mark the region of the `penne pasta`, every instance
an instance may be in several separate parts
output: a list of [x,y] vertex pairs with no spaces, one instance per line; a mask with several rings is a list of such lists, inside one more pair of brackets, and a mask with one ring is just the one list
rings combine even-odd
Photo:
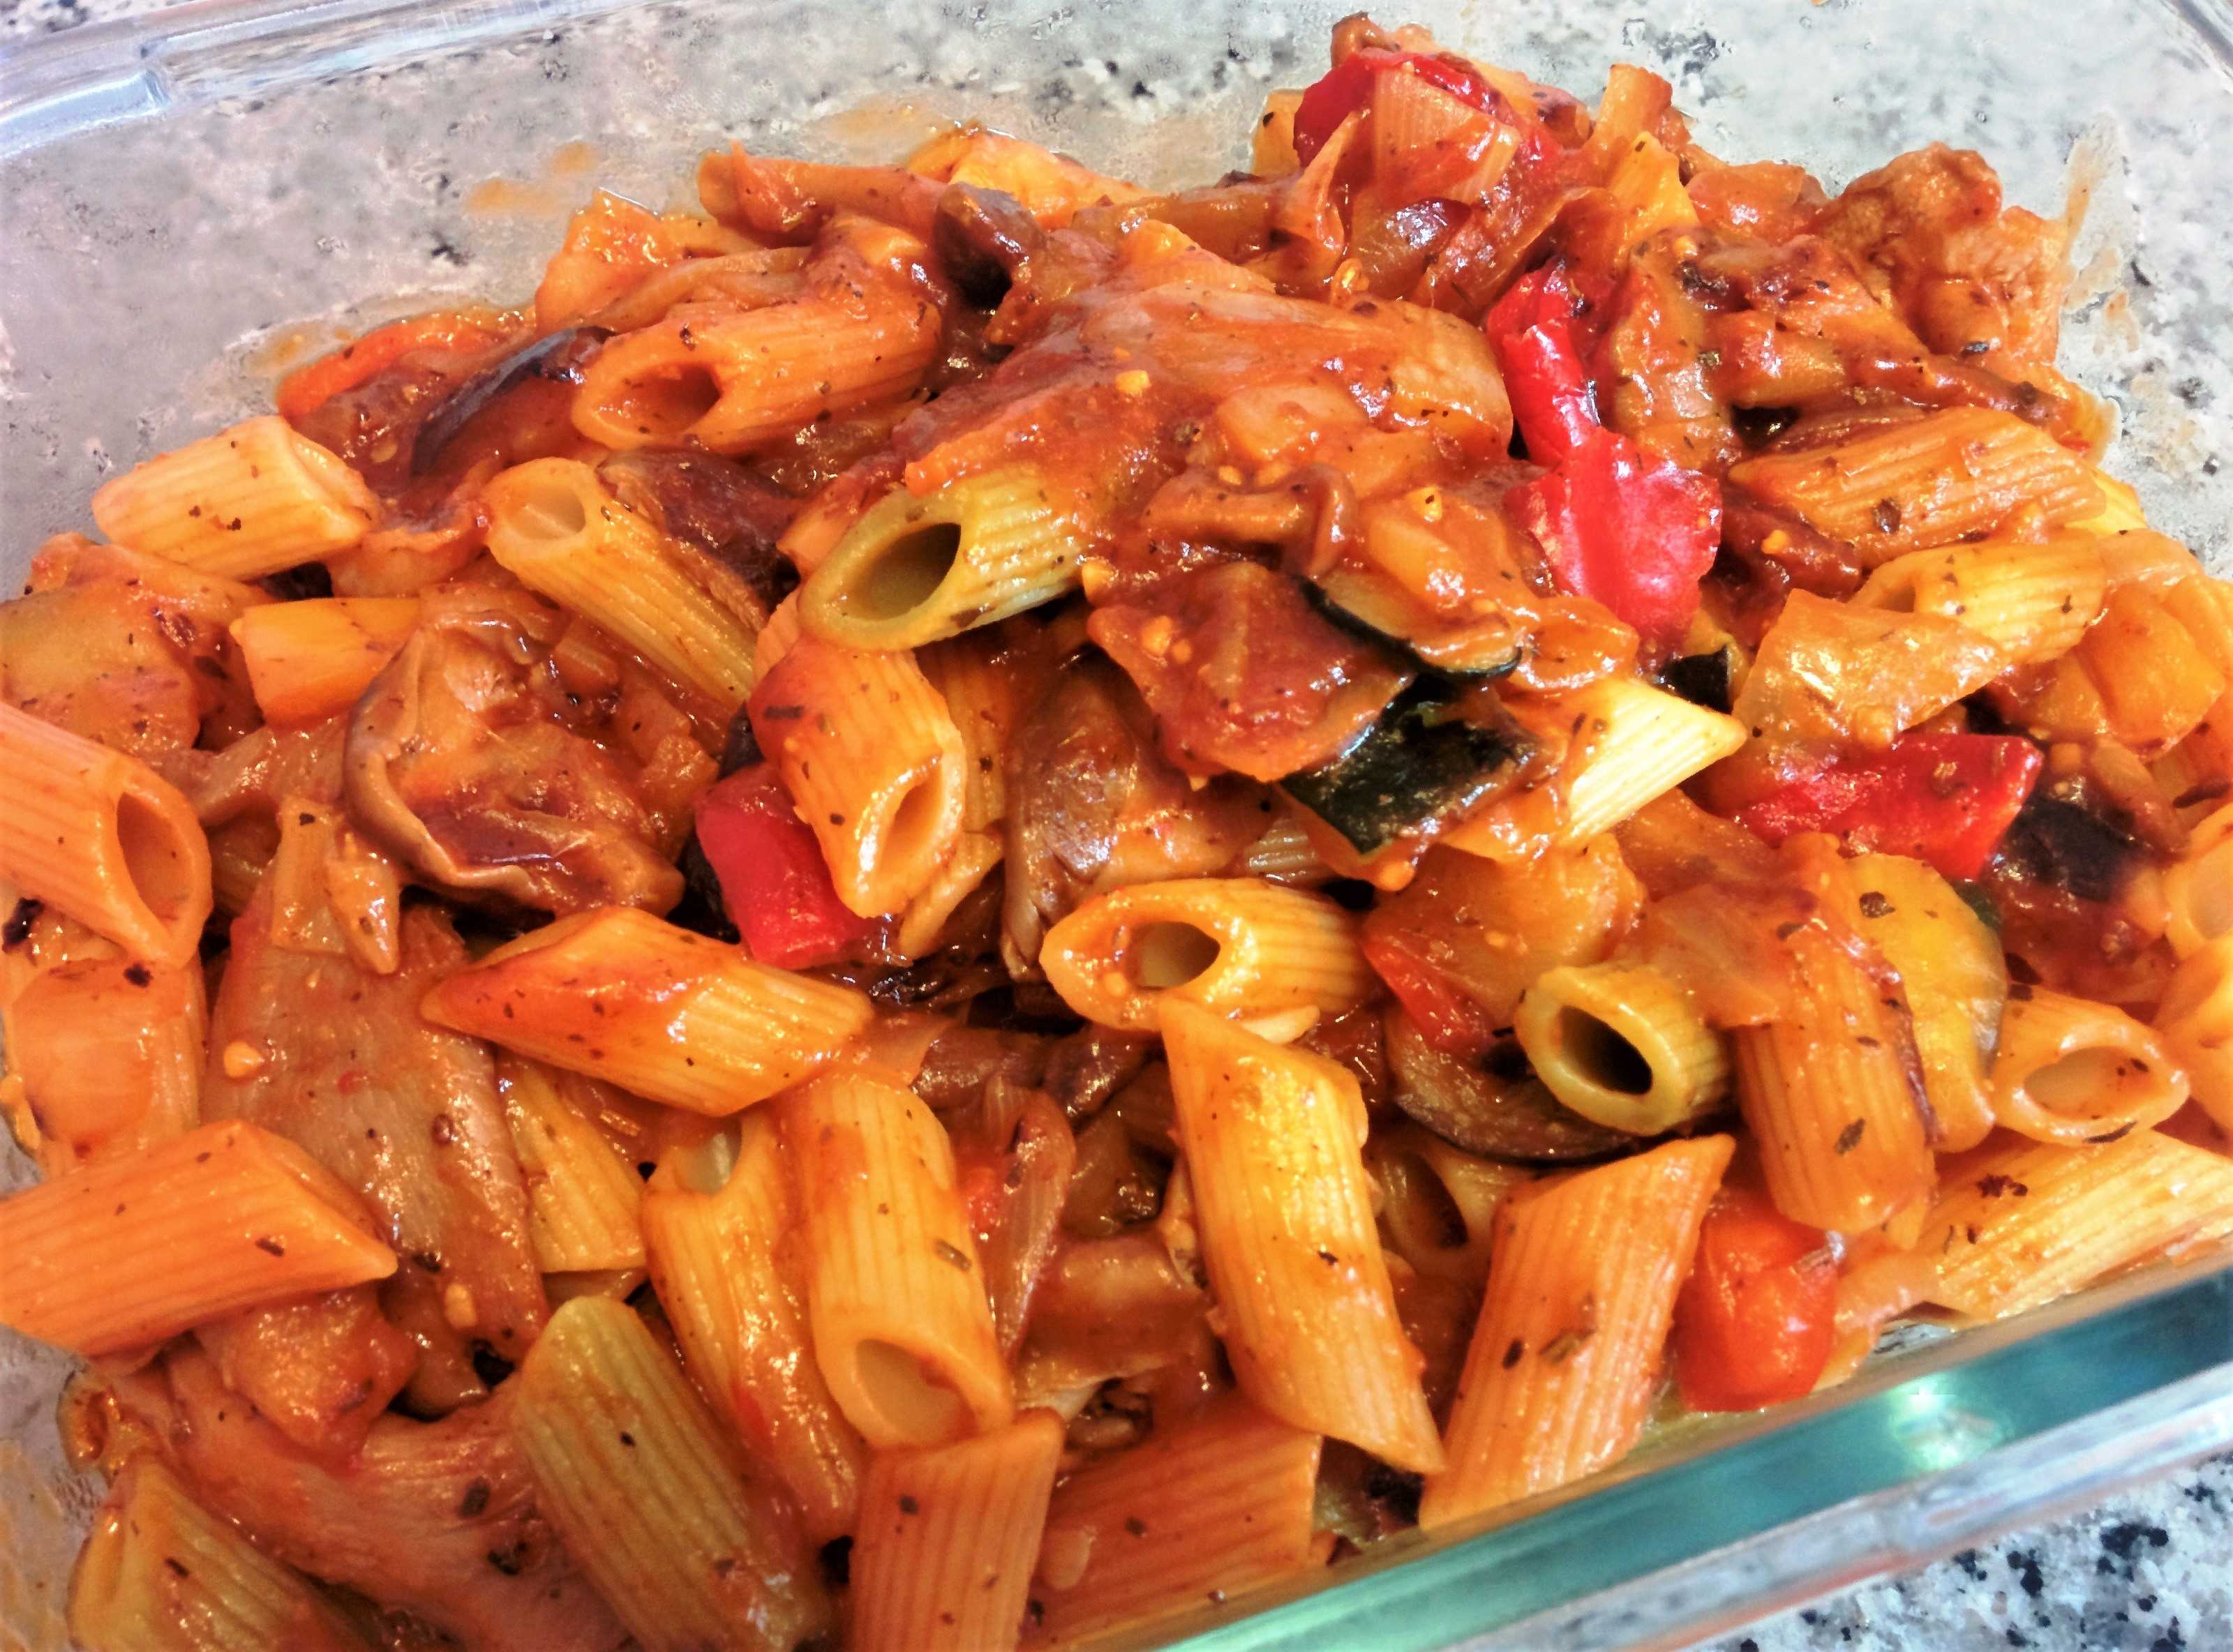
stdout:
[[69,1632],[81,1652],[370,1652],[371,1646],[310,1582],[258,1550],[235,1525],[197,1506],[172,1470],[153,1456],[139,1456],[126,1464],[94,1518],[92,1530],[72,1576],[68,1604]]
[[331,451],[298,433],[277,415],[264,415],[147,460],[102,485],[92,497],[92,512],[101,531],[119,544],[233,579],[250,580],[352,550],[381,515],[381,504],[360,476]]
[[961,741],[964,755],[963,831],[984,833],[999,825],[1008,812],[1006,778],[1008,745],[1026,709],[1017,674],[999,654],[995,634],[955,639],[921,649],[915,656],[929,683],[944,701]]
[[2103,1147],[2072,1147],[2015,1139],[1964,1160],[1961,1181],[1950,1185],[1930,1212],[1916,1250],[1936,1265],[1927,1299],[1977,1319],[1998,1318],[2042,1304],[2165,1248],[2193,1232],[2233,1221],[2233,1160],[2145,1128]]
[[652,1279],[690,1375],[717,1411],[755,1455],[778,1474],[798,1502],[809,1536],[827,1542],[853,1531],[869,1454],[858,1434],[839,1408],[813,1356],[802,1282],[805,1258],[799,1239],[800,1215],[773,1115],[756,1111],[740,1119],[732,1160],[714,1146],[669,1154],[644,1197],[641,1217]]
[[2181,857],[2163,870],[2161,882],[2165,907],[2165,938],[2177,956],[2186,959],[2233,930],[2233,803],[2212,811],[2192,829]]
[[953,1151],[942,1125],[915,1096],[862,1073],[838,1072],[820,1078],[783,1102],[780,1117],[784,1145],[795,1164],[809,1243],[808,1303],[817,1363],[847,1419],[875,1447],[936,1445],[1006,1424],[1013,1414],[1010,1376],[997,1339],[974,1240],[958,1188]]
[[936,950],[957,911],[997,868],[1006,853],[1002,838],[991,833],[966,831],[958,838],[953,851],[928,886],[902,909],[892,940],[893,950],[902,958],[919,960]]
[[1460,1281],[1477,1290],[1486,1280],[1491,1251],[1495,1213],[1506,1197],[1533,1180],[1532,1173],[1517,1166],[1464,1153],[1420,1126],[1408,1122],[1392,1130],[1373,1130],[1364,1149],[1364,1162],[1378,1195],[1376,1201],[1388,1249],[1420,1274]]
[[10,1262],[0,1272],[0,1322],[28,1336],[88,1356],[147,1348],[199,1324],[251,1307],[387,1277],[395,1271],[395,1254],[376,1239],[355,1196],[295,1145],[244,1122],[212,1123],[136,1154],[93,1164],[0,1201],[0,1252]]
[[65,963],[36,976],[6,1011],[6,1055],[35,1128],[34,1145],[45,1176],[56,1177],[83,1165],[121,1157],[187,1133],[199,1122],[199,1088],[207,1018],[203,973],[199,962],[159,968],[135,961],[110,959]]
[[1241,1389],[1270,1414],[1307,1431],[1344,1438],[1397,1467],[1428,1473],[1442,1467],[1442,1456],[1419,1377],[1424,1362],[1399,1323],[1363,1165],[1364,1101],[1354,1077],[1329,1062],[1301,1051],[1280,1049],[1181,998],[1164,1001],[1161,1021],[1202,1251],[1223,1320],[1221,1335]]
[[2223,1129],[2233,1135],[2233,938],[2220,937],[2190,954],[2174,972],[2152,1023],[2167,1054],[2188,1072],[2193,1101]]
[[952,1445],[881,1451],[869,1471],[850,1568],[851,1633],[856,1645],[922,1652],[1006,1652],[1018,1642],[1064,1441],[1063,1421],[1051,1411],[1034,1408],[1005,1427]]
[[259,709],[269,723],[303,725],[349,709],[402,645],[416,624],[420,605],[413,597],[357,597],[268,603],[249,608],[228,628],[240,653]]
[[1539,1077],[1564,1106],[1598,1123],[1638,1135],[1660,1135],[1710,1110],[1727,1095],[1731,1068],[1721,1037],[1708,1026],[1678,985],[1647,965],[1611,962],[1552,969],[1527,988],[1515,1015],[1513,1031]]
[[1041,1635],[1034,1645],[1071,1648],[1120,1629],[1137,1629],[1174,1613],[1226,1603],[1313,1565],[1313,1504],[1322,1445],[1321,1437],[1280,1422],[1237,1395],[1215,1402],[1190,1420],[1162,1425],[1144,1443],[1094,1462],[1067,1479],[1051,1501],[1032,1597],[1038,1610]]
[[841,647],[804,634],[764,677],[750,704],[753,732],[822,847],[840,901],[861,917],[895,913],[928,889],[951,854],[962,828],[967,780],[965,747],[947,708],[912,657]]
[[1077,585],[1086,538],[1044,473],[1020,465],[962,478],[923,498],[897,488],[866,512],[809,576],[800,591],[801,621],[806,631],[836,645],[872,651],[914,648],[993,622],[1054,599]]
[[854,991],[752,961],[736,949],[682,930],[632,907],[609,907],[563,918],[511,942],[433,987],[421,1007],[428,1019],[560,1068],[611,1082],[647,1098],[713,1116],[732,1113],[786,1089],[831,1059],[872,1018],[868,1000]]
[[1357,1006],[1375,992],[1378,984],[1363,954],[1357,920],[1326,897],[1255,878],[1179,879],[1126,888],[1085,901],[1046,933],[1039,960],[1050,983],[1075,1012],[1105,1026],[1152,1030],[1163,1004],[1176,999],[1228,1015],[1253,1017],[1307,1008],[1334,1015]]
[[765,1651],[830,1632],[835,1620],[816,1564],[784,1496],[760,1476],[748,1474],[667,1352],[625,1304],[583,1296],[557,1309],[518,1372],[510,1430],[535,1480],[537,1510],[645,1652]]
[[550,457],[506,469],[488,483],[482,494],[490,516],[488,553],[530,589],[585,618],[680,682],[706,695],[726,714],[742,706],[754,682],[755,630],[745,616],[721,602],[694,575],[682,550],[652,523],[614,496],[588,464]]
[[2152,1030],[2121,1010],[2034,986],[2011,986],[1990,1077],[1992,1109],[1997,1122],[2035,1141],[2075,1144],[2101,1141],[2163,1122],[2184,1104],[2189,1095],[2188,1076]]
[[2107,575],[2097,537],[2087,532],[2068,532],[2043,542],[1995,541],[1908,553],[1877,568],[1853,600],[1861,606],[1948,616],[1995,643],[2011,663],[2039,663],[2056,659],[2075,647],[2101,613],[2107,595]]
[[529,1200],[529,1232],[538,1267],[546,1273],[629,1271],[643,1267],[647,1257],[640,1213],[644,1197],[643,1182],[622,1151],[567,1093],[568,1081],[530,1061],[508,1054],[498,1063],[498,1084]]
[[1701,1224],[1735,1147],[1728,1135],[1683,1141],[1559,1180],[1501,1206],[1484,1305],[1471,1340],[1444,1439],[1449,1467],[1428,1478],[1419,1514],[1422,1527],[1440,1527],[1567,1484],[1616,1462],[1635,1445],[1650,1407],[1676,1296],[1689,1272]]
[[12,795],[7,810],[0,810],[0,877],[33,900],[47,902],[150,965],[178,966],[193,958],[213,903],[209,849],[201,827],[183,795],[140,762],[0,703],[0,771],[9,775]]

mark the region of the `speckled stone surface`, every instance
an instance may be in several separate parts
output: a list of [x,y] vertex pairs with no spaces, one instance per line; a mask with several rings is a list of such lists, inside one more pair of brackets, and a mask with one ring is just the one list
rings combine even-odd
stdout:
[[[1865,1584],[1702,1645],[1701,1652],[1978,1652],[2008,1647],[2118,1652],[2233,1652],[2233,1454],[2199,1464],[2112,1499],[2098,1509],[2011,1535],[1918,1571]],[[166,0],[0,0],[0,51],[93,21],[154,12]],[[2118,387],[2137,392],[2161,363],[2146,363]],[[1707,44],[1696,68],[1709,83],[1713,40],[1701,34]],[[2197,363],[2214,380],[2224,378],[2228,363],[2221,359]],[[1936,127],[1900,133],[1912,141],[1940,134]],[[2206,406],[2205,397],[2178,391],[2189,408]],[[2215,441],[2199,473],[2215,477]],[[1696,91],[1686,75],[1680,94],[1688,104]],[[1390,20],[1404,8],[1391,3],[1378,9]],[[2060,4],[2040,8],[2043,20]]]

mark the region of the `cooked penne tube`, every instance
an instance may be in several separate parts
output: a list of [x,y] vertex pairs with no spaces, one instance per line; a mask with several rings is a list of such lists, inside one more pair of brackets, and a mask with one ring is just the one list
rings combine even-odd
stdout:
[[2188,1076],[2154,1031],[2121,1010],[2035,986],[2011,986],[1990,1076],[1992,1108],[1996,1122],[2036,1141],[2074,1144],[2097,1142],[2160,1123],[2184,1104],[2190,1091]]
[[753,684],[755,632],[745,617],[719,601],[692,573],[680,549],[648,520],[618,500],[588,464],[552,457],[511,467],[492,478],[482,493],[489,514],[488,553],[530,589],[589,620],[680,682],[703,692],[727,713],[742,705]]
[[2104,504],[2089,465],[2045,431],[2008,413],[1977,407],[1949,407],[1834,446],[1747,459],[1731,468],[1729,479],[1773,504],[1791,510],[1813,528],[1852,543],[1870,566],[1914,550],[1944,545],[1998,529],[2021,505],[2051,525],[2076,522],[2100,513]]
[[944,702],[910,655],[851,649],[803,634],[764,677],[750,704],[752,731],[824,850],[837,894],[847,907],[863,917],[896,913],[931,885],[961,833],[966,788],[964,745]]
[[1237,1395],[1214,1402],[1188,1421],[1159,1427],[1144,1443],[1091,1463],[1065,1481],[1051,1501],[1032,1597],[1039,1611],[1043,1646],[1067,1648],[1204,1604],[1222,1603],[1307,1570],[1314,1562],[1312,1506],[1322,1446],[1321,1437],[1278,1421]]
[[212,1123],[136,1154],[95,1163],[0,1201],[0,1322],[28,1336],[88,1356],[147,1348],[199,1324],[251,1307],[387,1277],[395,1269],[395,1254],[371,1233],[371,1224],[353,1193],[294,1144],[239,1120]]
[[199,1123],[199,1088],[207,1018],[203,972],[199,961],[160,968],[120,958],[65,963],[39,973],[6,1010],[6,1057],[36,1127],[36,1148],[43,1174],[52,1179],[85,1164],[123,1156],[185,1134]]
[[258,707],[269,723],[305,725],[348,709],[402,645],[417,621],[420,604],[413,598],[357,597],[266,603],[250,608],[228,628],[246,667]]
[[260,1551],[233,1524],[198,1506],[172,1470],[155,1457],[142,1454],[127,1463],[98,1511],[71,1578],[68,1607],[69,1632],[81,1652],[370,1652],[370,1645],[309,1580]]
[[2104,1147],[2074,1147],[2016,1140],[1963,1161],[1963,1180],[1950,1185],[1931,1210],[1916,1250],[1936,1262],[1936,1278],[1928,1299],[1978,1319],[1997,1318],[2045,1304],[2173,1244],[2191,1232],[2233,1221],[2233,1160],[2144,1128]]
[[1407,1337],[1397,1316],[1363,1163],[1364,1101],[1354,1076],[1322,1057],[1278,1047],[1183,999],[1166,998],[1160,1018],[1204,1259],[1223,1319],[1221,1337],[1241,1389],[1268,1412],[1302,1429],[1345,1439],[1397,1467],[1424,1473],[1442,1467],[1442,1455],[1419,1377],[1424,1360]]
[[2153,1020],[2166,1052],[2187,1070],[2193,1100],[2221,1128],[2233,1135],[2233,938],[2220,937],[2189,955],[2174,972]]
[[200,824],[182,794],[139,760],[50,725],[10,706],[0,703],[0,771],[8,775],[11,798],[0,814],[0,877],[32,899],[47,902],[151,965],[178,966],[193,959],[213,902],[209,849]]
[[713,1146],[669,1154],[644,1196],[642,1219],[653,1284],[674,1331],[686,1368],[716,1409],[759,1460],[774,1470],[798,1501],[809,1535],[824,1543],[853,1531],[869,1454],[858,1434],[841,1412],[814,1358],[800,1280],[804,1261],[790,1172],[773,1115],[754,1111],[739,1120],[733,1158]]
[[2092,478],[2104,501],[2100,511],[2073,523],[2073,526],[2105,537],[2147,527],[2137,491],[2130,485],[2106,474],[2097,467],[2092,467]]
[[529,1232],[538,1267],[546,1273],[632,1270],[644,1266],[646,1256],[640,1213],[644,1200],[643,1181],[617,1145],[567,1093],[569,1081],[523,1057],[507,1054],[498,1061],[498,1085],[529,1200]]
[[999,867],[1006,850],[1002,837],[988,832],[964,831],[928,886],[902,910],[891,945],[900,957],[917,960],[934,951],[956,912]]
[[421,1007],[428,1019],[558,1067],[614,1083],[638,1095],[709,1115],[730,1114],[787,1089],[826,1063],[872,1019],[870,1005],[861,993],[753,961],[739,951],[628,907],[609,907],[563,918],[505,945],[434,987]]
[[850,1567],[851,1636],[858,1646],[922,1652],[1006,1652],[1018,1642],[1064,1441],[1063,1422],[1052,1411],[1034,1408],[1006,1427],[950,1445],[879,1452],[863,1489],[861,1519]]
[[810,633],[848,647],[877,650],[914,648],[1025,611],[1076,587],[1086,539],[1043,472],[1019,465],[963,478],[924,498],[896,488],[861,517],[807,580],[800,591],[802,623]]
[[809,1243],[808,1302],[817,1363],[845,1416],[877,1448],[939,1444],[1006,1424],[1013,1414],[1010,1376],[997,1340],[974,1240],[959,1190],[952,1148],[940,1122],[913,1094],[860,1073],[832,1072],[782,1102],[783,1143],[795,1164]]
[[1728,1091],[1730,1067],[1721,1036],[1708,1027],[1679,985],[1650,966],[1610,962],[1550,970],[1523,993],[1514,1023],[1514,1032],[1543,1083],[1565,1106],[1598,1123],[1639,1135],[1662,1135],[1712,1109]]
[[1487,1278],[1496,1211],[1507,1196],[1533,1180],[1533,1173],[1521,1167],[1465,1153],[1416,1124],[1408,1122],[1395,1128],[1373,1130],[1364,1148],[1364,1165],[1378,1193],[1379,1217],[1391,1251],[1420,1273],[1461,1281],[1478,1290]]
[[335,454],[298,433],[277,415],[264,415],[147,460],[102,485],[92,497],[92,512],[101,531],[120,545],[166,557],[212,574],[248,581],[351,550],[381,515],[381,504],[360,476]]
[[830,1632],[835,1620],[814,1559],[784,1497],[765,1479],[747,1473],[670,1356],[628,1306],[600,1297],[580,1297],[558,1309],[518,1371],[510,1429],[536,1481],[537,1509],[645,1652],[764,1651]]
[[1335,1015],[1357,1006],[1377,990],[1377,981],[1363,955],[1357,918],[1325,896],[1253,878],[1215,878],[1133,885],[1084,902],[1046,933],[1039,959],[1050,983],[1075,1012],[1103,1025],[1143,1031],[1155,1028],[1161,1005],[1173,998],[1224,1014],[1251,1017],[1307,1007]]
[[1485,1303],[1470,1343],[1443,1441],[1450,1467],[1429,1477],[1419,1512],[1422,1527],[1442,1526],[1567,1484],[1614,1463],[1635,1445],[1655,1395],[1676,1296],[1689,1271],[1702,1220],[1735,1148],[1732,1137],[1715,1135],[1680,1141],[1573,1175],[1505,1202],[1500,1211]]
[[1026,708],[1017,672],[999,653],[994,634],[958,638],[921,649],[915,658],[931,685],[946,704],[963,746],[965,787],[962,826],[964,832],[988,832],[1007,815],[1006,776],[1009,743]]
[[2178,958],[2188,959],[2213,941],[2233,932],[2233,803],[2217,809],[2192,829],[2180,858],[2162,871],[2162,888],[2165,906],[2165,938]]
[[2108,579],[2097,538],[2089,533],[2070,531],[2042,542],[1995,541],[1908,553],[1878,567],[1853,599],[1859,605],[1945,615],[1995,642],[2012,663],[2034,663],[2054,660],[2075,646],[2102,612]]
[[1938,872],[1922,862],[1892,855],[1868,854],[1850,861],[1861,933],[1874,943],[1904,985],[1924,1085],[1937,1128],[1931,1145],[1940,1154],[1968,1150],[1981,1144],[1994,1126],[1994,1115],[1987,1080],[2008,988],[2007,966],[1997,937]]

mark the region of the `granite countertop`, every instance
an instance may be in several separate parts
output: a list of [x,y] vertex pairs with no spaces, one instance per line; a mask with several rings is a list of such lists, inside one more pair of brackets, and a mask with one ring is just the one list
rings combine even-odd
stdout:
[[[2059,1652],[2222,1652],[2233,1641],[2233,1455],[2228,1454],[2143,1486],[2082,1514],[2020,1532],[1911,1572],[1878,1580],[1765,1621],[1744,1632],[1701,1644],[1696,1652],[1982,1652],[2029,1647]],[[166,0],[0,0],[0,50],[86,23],[157,10]]]

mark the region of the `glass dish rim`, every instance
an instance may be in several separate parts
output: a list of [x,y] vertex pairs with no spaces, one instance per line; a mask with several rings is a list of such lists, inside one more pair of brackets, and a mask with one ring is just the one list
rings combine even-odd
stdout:
[[[1718,1428],[1444,1537],[1404,1537],[1380,1552],[1295,1585],[1248,1597],[1116,1645],[1174,1644],[1211,1652],[1312,1645],[1327,1627],[1418,1606],[1405,1597],[1435,1579],[1475,1582],[1509,1555],[1607,1498],[1676,1495],[1684,1480],[1739,1453],[1795,1458],[1811,1440],[1914,1401],[1945,1376],[1989,1365],[2003,1382],[2050,1369],[2055,1345],[2084,1334],[2100,1341],[2187,1310],[2207,1316],[2211,1337],[2137,1384],[2110,1381],[1950,1453],[1942,1466],[1918,1473],[1865,1461],[1820,1480],[1807,1505],[1722,1543],[1702,1541],[1586,1593],[1531,1604],[1445,1634],[1447,1618],[1424,1613],[1401,1645],[1488,1649],[1591,1644],[1589,1623],[1620,1622],[1625,1645],[1666,1648],[1736,1627],[1813,1595],[1941,1556],[1996,1532],[2233,1444],[2233,1252],[2114,1280],[2015,1319],[1876,1360],[1846,1387]],[[0,162],[119,122],[155,120],[221,100],[329,75],[348,76],[623,13],[659,10],[663,0],[185,0],[153,13],[94,23],[0,50]],[[2233,65],[2233,0],[2156,0],[2166,15],[2196,31],[2223,64]],[[1754,1563],[1748,1580],[1715,1586],[1704,1573],[1738,1558]],[[1901,1538],[1891,1530],[1903,1512],[1922,1519],[1921,1533]],[[1774,1552],[1805,1529],[1813,1541],[1788,1559]]]

